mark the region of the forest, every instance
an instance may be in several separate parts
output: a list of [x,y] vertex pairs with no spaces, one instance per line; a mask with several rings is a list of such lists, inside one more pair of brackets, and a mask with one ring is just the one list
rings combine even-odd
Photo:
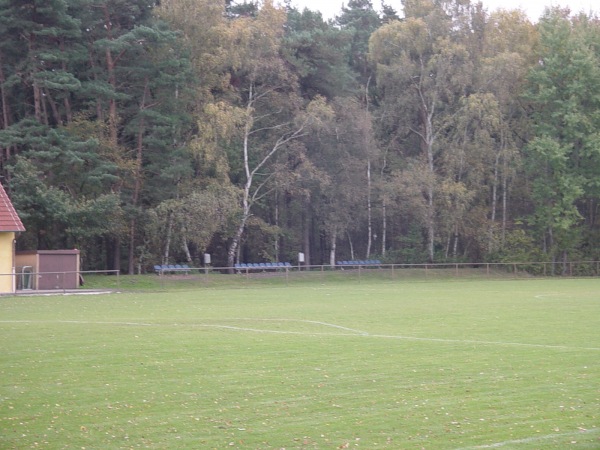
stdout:
[[535,22],[518,10],[489,11],[471,0],[402,0],[398,10],[388,5],[376,12],[370,0],[349,0],[334,20],[324,20],[320,13],[284,3],[220,0],[0,0],[0,177],[27,230],[17,239],[17,249],[81,249],[82,270],[116,269],[128,274],[148,272],[153,264],[190,263],[198,268],[208,252],[215,267],[231,267],[238,262],[296,262],[301,251],[307,264],[333,265],[338,260],[377,258],[390,263],[548,261],[560,263],[600,259],[600,21],[595,15],[551,7]]

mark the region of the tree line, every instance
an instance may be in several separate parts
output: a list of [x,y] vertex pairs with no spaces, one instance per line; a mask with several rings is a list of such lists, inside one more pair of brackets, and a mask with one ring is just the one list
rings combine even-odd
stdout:
[[594,15],[549,8],[535,24],[520,10],[486,11],[481,3],[468,0],[402,0],[401,11],[384,4],[382,13],[374,10],[370,0],[350,0],[334,20],[325,21],[319,12],[265,2],[234,3],[227,0],[0,0],[0,175],[27,230],[16,243],[20,249],[79,248],[84,269],[118,269],[130,273],[147,270],[152,264],[182,262],[201,265],[203,253],[211,253],[213,265],[232,267],[235,262],[294,261],[302,251],[308,264],[334,264],[336,260],[377,258],[396,263],[446,262],[567,261],[599,258],[600,142],[600,23]]

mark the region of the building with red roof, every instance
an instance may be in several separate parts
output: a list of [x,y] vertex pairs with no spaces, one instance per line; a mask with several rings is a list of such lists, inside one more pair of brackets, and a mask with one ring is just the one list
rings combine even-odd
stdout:
[[0,293],[14,293],[16,288],[15,277],[15,240],[18,233],[25,231],[25,229],[3,186],[0,183]]

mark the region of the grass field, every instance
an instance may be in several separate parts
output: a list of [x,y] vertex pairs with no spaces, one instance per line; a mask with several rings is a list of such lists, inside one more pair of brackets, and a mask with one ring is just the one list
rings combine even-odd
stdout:
[[89,295],[0,298],[0,449],[118,449],[141,448],[164,449],[487,449],[600,449],[600,279],[455,280],[346,280],[316,278],[290,286],[253,283],[251,288],[212,287]]

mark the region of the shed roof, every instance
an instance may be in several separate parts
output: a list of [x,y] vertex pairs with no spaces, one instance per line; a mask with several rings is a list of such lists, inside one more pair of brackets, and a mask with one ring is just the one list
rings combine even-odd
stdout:
[[3,186],[0,183],[0,232],[20,232],[25,231],[25,229]]

